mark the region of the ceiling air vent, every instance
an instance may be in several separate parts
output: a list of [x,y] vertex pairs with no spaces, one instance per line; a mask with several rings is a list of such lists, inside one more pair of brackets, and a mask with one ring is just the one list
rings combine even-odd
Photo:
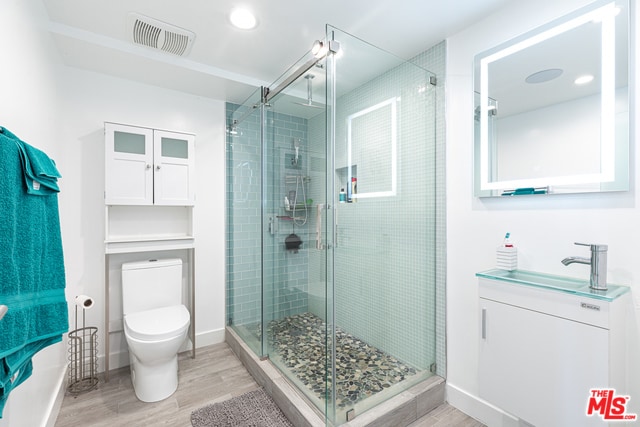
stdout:
[[133,13],[129,15],[129,33],[132,37],[134,43],[177,55],[184,56],[188,54],[191,48],[195,35],[193,32],[177,27],[137,13]]

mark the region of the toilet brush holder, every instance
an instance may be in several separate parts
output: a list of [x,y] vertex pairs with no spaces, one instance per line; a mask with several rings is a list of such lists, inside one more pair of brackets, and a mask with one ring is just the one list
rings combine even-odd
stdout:
[[97,359],[98,359],[97,348],[97,327],[85,327],[85,308],[82,308],[82,326],[78,328],[78,308],[76,305],[75,312],[75,323],[76,329],[68,333],[69,343],[69,353],[68,380],[67,391],[74,395],[89,391],[96,388],[98,384]]

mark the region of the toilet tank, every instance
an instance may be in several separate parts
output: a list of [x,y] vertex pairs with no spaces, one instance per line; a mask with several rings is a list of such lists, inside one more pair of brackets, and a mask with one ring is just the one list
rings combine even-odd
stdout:
[[123,315],[158,308],[182,304],[182,259],[154,259],[138,262],[122,263],[122,283]]

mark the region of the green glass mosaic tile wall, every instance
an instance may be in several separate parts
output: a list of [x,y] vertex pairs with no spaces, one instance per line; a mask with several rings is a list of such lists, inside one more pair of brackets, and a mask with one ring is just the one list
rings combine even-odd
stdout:
[[[338,326],[374,346],[421,370],[427,370],[435,360],[435,299],[436,291],[435,268],[435,152],[434,129],[435,87],[429,83],[430,74],[421,68],[405,63],[338,98],[336,113],[336,192],[347,183],[341,182],[342,169],[349,167],[348,143],[351,142],[351,166],[357,176],[359,194],[366,193],[373,197],[359,198],[357,203],[337,204],[337,238],[335,252],[335,321]],[[390,142],[393,133],[397,138],[395,149]],[[392,115],[397,129],[392,131]],[[394,149],[396,167],[392,166]]]
[[[268,110],[264,114],[270,126],[265,135],[266,149],[263,154],[260,139],[260,113],[256,110],[235,127],[235,136],[227,135],[227,243],[227,319],[234,325],[257,325],[261,322],[307,311],[309,224],[304,225],[276,218],[284,215],[284,197],[291,189],[296,190],[295,179],[292,185],[288,177],[307,174],[308,157],[306,148],[307,134],[305,119]],[[287,168],[286,162],[291,158],[293,137],[300,140],[301,170]],[[295,231],[305,243],[297,253],[284,250],[284,239]],[[247,107],[228,103],[227,108],[227,123],[231,122],[234,111],[241,111]],[[262,216],[276,222],[277,232],[271,233],[261,222]],[[301,195],[309,191],[309,198],[314,195],[306,183],[307,191],[302,192],[302,177],[298,184]],[[264,308],[266,317],[262,320],[263,284],[269,288],[265,290]],[[262,184],[267,196],[262,204]],[[264,273],[268,280],[262,278],[263,258],[265,268]],[[260,168],[263,155],[265,159],[265,169]],[[310,208],[307,215],[311,218]]]

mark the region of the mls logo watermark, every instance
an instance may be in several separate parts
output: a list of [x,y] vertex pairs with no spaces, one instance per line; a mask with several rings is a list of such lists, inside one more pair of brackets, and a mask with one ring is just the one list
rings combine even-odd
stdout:
[[603,417],[604,420],[613,421],[633,421],[637,419],[637,414],[626,414],[626,406],[630,398],[629,396],[616,396],[614,389],[591,389],[587,409],[587,416],[591,416],[598,414]]

